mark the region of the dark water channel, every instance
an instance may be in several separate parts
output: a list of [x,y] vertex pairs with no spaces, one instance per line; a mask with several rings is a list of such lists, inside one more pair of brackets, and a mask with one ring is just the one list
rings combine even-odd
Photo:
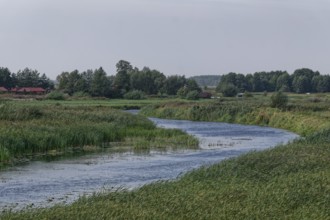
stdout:
[[123,187],[130,189],[148,183],[159,180],[174,179],[186,172],[204,165],[212,164],[227,158],[237,156],[248,151],[265,149],[295,139],[298,135],[283,130],[265,127],[237,125],[233,124],[206,122],[196,122],[150,118],[160,127],[181,129],[200,138],[200,149],[179,151],[161,152],[154,151],[147,154],[135,154],[131,152],[123,153],[107,153],[87,155],[71,159],[49,162],[35,161],[23,166],[14,167],[0,172],[0,210],[12,209],[16,210],[25,207],[41,207],[61,203],[65,204],[70,203],[83,195],[89,195],[95,192],[105,191]]

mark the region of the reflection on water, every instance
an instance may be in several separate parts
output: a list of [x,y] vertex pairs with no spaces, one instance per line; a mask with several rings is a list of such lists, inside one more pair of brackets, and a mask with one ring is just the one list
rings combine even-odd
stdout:
[[58,203],[70,203],[82,195],[100,191],[123,187],[130,189],[154,181],[161,180],[174,179],[186,172],[204,165],[212,164],[227,158],[237,156],[247,151],[265,149],[295,139],[297,135],[283,130],[264,127],[239,125],[222,123],[181,121],[177,120],[169,120],[150,118],[160,127],[181,129],[201,139],[200,150],[185,150],[165,152],[153,151],[147,154],[135,154],[131,152],[122,153],[106,152],[67,159],[48,162],[39,161],[16,167],[0,173],[0,210],[12,208],[17,209],[24,207],[48,206]]

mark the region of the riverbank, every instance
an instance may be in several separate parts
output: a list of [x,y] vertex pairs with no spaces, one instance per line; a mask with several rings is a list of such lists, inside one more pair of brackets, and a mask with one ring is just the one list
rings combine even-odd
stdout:
[[[20,213],[6,213],[0,216],[4,219],[123,219],[330,219],[330,213],[329,207],[330,201],[330,131],[328,127],[329,108],[326,103],[316,104],[294,104],[285,110],[272,109],[263,104],[239,105],[229,102],[206,106],[202,105],[174,103],[150,107],[171,117],[181,115],[192,115],[194,120],[212,120],[267,125],[282,126],[305,136],[304,138],[289,144],[260,152],[252,152],[242,156],[196,170],[185,175],[177,181],[170,181],[151,184],[133,191],[122,191],[96,195],[89,198],[82,198],[70,206],[58,206],[48,209],[31,210]],[[152,114],[150,108],[148,114]]]
[[303,136],[307,136],[321,130],[330,128],[330,103],[326,102],[322,103],[313,103],[307,100],[301,100],[300,103],[293,103],[285,109],[272,108],[266,103],[259,100],[248,99],[244,100],[234,100],[230,99],[226,101],[216,101],[205,103],[194,103],[172,102],[150,105],[143,107],[140,113],[146,116],[170,119],[176,119],[198,121],[204,121],[223,122],[264,126],[268,126],[288,130],[299,134]]

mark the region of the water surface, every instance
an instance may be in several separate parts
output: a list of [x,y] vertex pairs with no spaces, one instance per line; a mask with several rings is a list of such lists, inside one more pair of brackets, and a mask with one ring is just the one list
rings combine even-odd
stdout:
[[215,163],[227,158],[237,156],[250,150],[260,150],[285,143],[298,137],[298,135],[283,130],[265,127],[209,122],[195,122],[179,120],[171,120],[151,118],[159,127],[181,129],[200,138],[200,150],[184,150],[164,152],[153,151],[147,154],[136,154],[132,152],[122,153],[107,153],[87,155],[71,159],[49,162],[36,161],[22,166],[14,167],[0,173],[0,210],[11,209],[17,210],[26,207],[41,207],[61,203],[65,204],[70,203],[83,195],[89,195],[95,192],[105,191],[120,188],[134,188],[150,182],[161,180],[174,179],[190,170],[195,169],[201,166]]

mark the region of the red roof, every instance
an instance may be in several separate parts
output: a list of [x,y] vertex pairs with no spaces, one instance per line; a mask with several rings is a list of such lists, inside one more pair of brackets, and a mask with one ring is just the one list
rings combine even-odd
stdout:
[[46,92],[46,90],[40,87],[24,87],[20,88],[12,88],[11,91],[14,92],[24,92],[37,93],[41,93]]
[[0,92],[7,92],[8,90],[4,87],[0,87]]

